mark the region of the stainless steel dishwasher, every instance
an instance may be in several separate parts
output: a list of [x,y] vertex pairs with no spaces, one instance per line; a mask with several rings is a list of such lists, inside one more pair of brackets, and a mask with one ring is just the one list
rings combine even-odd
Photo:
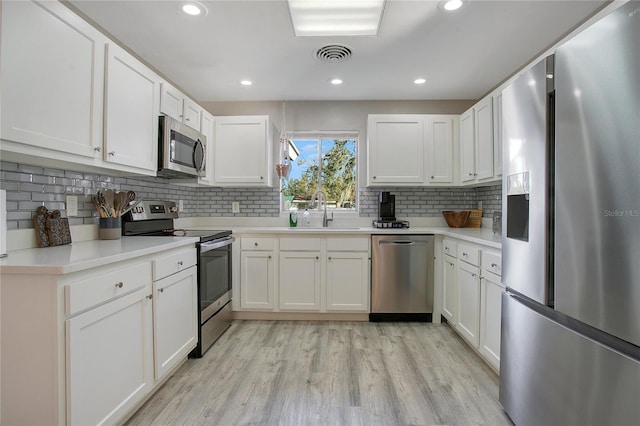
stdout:
[[435,237],[431,235],[403,235],[372,235],[372,260],[371,305],[370,321],[432,321],[434,294],[434,243]]

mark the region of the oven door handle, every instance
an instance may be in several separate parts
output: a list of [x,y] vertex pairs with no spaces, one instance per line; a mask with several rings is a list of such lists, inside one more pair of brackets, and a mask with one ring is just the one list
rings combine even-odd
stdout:
[[204,253],[213,250],[230,245],[236,240],[233,236],[229,236],[222,239],[210,242],[200,243],[200,253]]

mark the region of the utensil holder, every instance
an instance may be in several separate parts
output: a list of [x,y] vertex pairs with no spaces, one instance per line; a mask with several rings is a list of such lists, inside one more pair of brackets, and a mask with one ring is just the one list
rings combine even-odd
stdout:
[[121,217],[109,217],[107,218],[99,218],[99,236],[101,240],[113,240],[121,238]]

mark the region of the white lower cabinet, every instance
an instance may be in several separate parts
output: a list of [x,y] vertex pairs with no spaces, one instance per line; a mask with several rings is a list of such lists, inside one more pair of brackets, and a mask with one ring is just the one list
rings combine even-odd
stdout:
[[151,291],[150,282],[146,286],[132,293],[72,318],[66,321],[67,343],[67,388],[68,424],[83,425],[110,424],[114,423],[130,410],[148,394],[154,383],[152,364],[153,353],[152,330],[152,301],[148,297]]
[[500,281],[500,276],[490,273],[484,272],[481,283],[481,308],[480,331],[480,352],[495,369],[499,370],[500,364],[501,317],[501,298],[505,288]]
[[197,270],[195,265],[157,281],[153,283],[154,314],[154,335],[155,357],[154,362],[156,379],[160,380],[176,366],[180,361],[184,359],[197,344]]
[[239,310],[260,312],[343,313],[363,314],[369,312],[370,276],[369,236],[320,236],[316,234],[308,237],[275,236],[244,236],[240,238],[239,278],[235,279],[239,288]]
[[457,333],[465,339],[495,370],[499,372],[500,360],[501,306],[501,295],[505,288],[501,283],[501,255],[498,251],[462,241],[445,238],[442,245],[442,315]]
[[261,309],[274,310],[274,256],[272,250],[263,251],[243,250],[241,253],[240,266],[241,264],[240,277],[240,305],[242,309]]
[[444,255],[443,276],[443,301],[442,314],[451,325],[456,326],[458,319],[458,276],[457,259],[451,256]]
[[370,268],[368,252],[342,252],[332,251],[327,253],[326,270],[326,279],[327,311],[362,311],[367,312],[369,308],[369,302],[368,298],[369,290],[369,274]]
[[279,256],[279,309],[285,310],[320,311],[321,307],[320,298],[321,291],[320,290],[320,251],[312,251],[308,252],[300,251],[280,251]]
[[163,379],[180,364],[197,344],[197,297],[195,251],[194,246],[172,249],[111,264],[68,274],[3,274],[0,289],[2,293],[2,365],[1,424],[24,425],[56,424],[85,425],[122,423],[145,398],[159,387]]
[[458,332],[474,346],[479,345],[479,322],[480,316],[479,312],[480,304],[480,281],[479,268],[461,261],[458,262],[459,280],[458,294],[459,306],[457,328]]

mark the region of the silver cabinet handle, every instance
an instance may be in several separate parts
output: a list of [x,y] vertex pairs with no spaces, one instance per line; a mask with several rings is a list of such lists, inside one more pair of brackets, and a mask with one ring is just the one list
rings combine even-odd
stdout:
[[190,119],[188,117],[184,120],[186,121],[190,121]]
[[254,242],[254,246],[257,247],[258,245],[258,243],[256,242]]
[[153,298],[153,295],[151,294],[145,297],[150,300]]
[[373,176],[373,179],[377,179],[377,176]]
[[474,174],[472,173],[468,173],[468,176],[474,176]]
[[315,259],[318,260],[319,260],[319,256],[316,256]]
[[478,274],[472,273],[471,276],[475,278],[477,275]]
[[176,263],[180,266],[184,265],[183,264],[183,261],[179,261]]
[[161,293],[165,292],[164,291],[164,288],[160,288],[158,291]]
[[498,266],[496,263],[492,263],[491,266],[491,267],[495,267],[494,268]]
[[94,150],[96,152],[101,152],[101,148],[99,147],[95,147]]
[[445,247],[445,251],[449,252],[447,251],[449,251],[449,247]]
[[332,259],[332,257],[328,257],[328,260],[331,261]]
[[119,282],[115,284],[115,287],[118,288],[123,288],[123,282]]
[[107,154],[110,156],[115,156],[115,151],[112,151]]
[[263,176],[260,176],[260,179],[263,180],[264,179]]
[[270,255],[269,254],[268,259],[271,259],[273,257]]
[[464,252],[462,253],[463,257],[467,257],[468,255],[468,254]]

